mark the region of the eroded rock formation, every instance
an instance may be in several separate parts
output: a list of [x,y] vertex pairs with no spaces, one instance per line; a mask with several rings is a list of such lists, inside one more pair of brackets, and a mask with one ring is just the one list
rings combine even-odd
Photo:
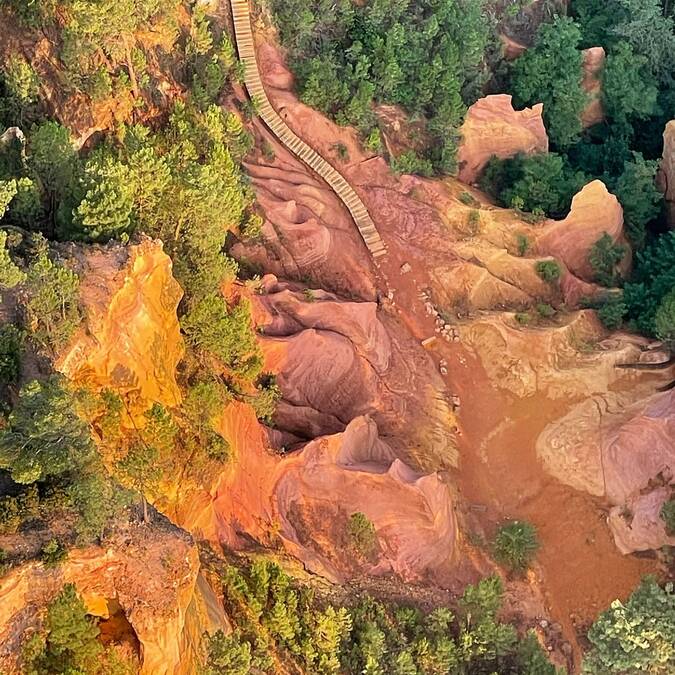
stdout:
[[[594,273],[588,258],[590,249],[605,232],[616,242],[626,245],[623,235],[623,210],[616,197],[609,192],[602,181],[595,180],[585,186],[573,199],[569,215],[562,221],[548,221],[538,235],[536,241],[537,248],[540,253],[552,255],[564,262],[570,271],[577,276],[588,281],[592,281]],[[622,266],[624,273],[630,262],[630,256],[625,256]]]
[[[224,472],[213,494],[204,494],[181,505],[176,517],[199,535],[237,548],[246,547],[253,540],[272,545],[279,542],[311,570],[333,579],[344,579],[363,572],[375,574],[394,572],[406,579],[419,579],[429,574],[439,581],[446,579],[457,562],[457,526],[449,487],[438,473],[421,475],[397,458],[391,448],[379,438],[375,423],[367,417],[359,417],[350,422],[343,432],[311,441],[301,450],[285,457],[273,455],[267,435],[248,406],[233,402],[224,412],[219,430],[233,448],[232,466]],[[379,544],[372,557],[360,556],[351,544],[347,528],[348,517],[355,512],[362,512],[374,523]]]
[[198,643],[194,641],[195,634],[227,628],[225,616],[212,590],[204,578],[200,578],[198,552],[190,536],[163,521],[152,526],[130,525],[109,539],[105,548],[95,547],[71,550],[67,560],[57,568],[46,568],[42,563],[32,562],[14,568],[0,580],[0,666],[4,672],[18,673],[17,657],[21,652],[20,645],[39,625],[40,610],[58,594],[65,583],[74,583],[89,612],[105,621],[120,609],[133,630],[132,642],[137,639],[140,652],[141,673],[149,675],[180,675],[197,672],[193,660]]
[[587,128],[604,121],[604,112],[602,104],[602,71],[604,67],[605,59],[605,50],[601,47],[593,47],[583,51],[583,77],[582,86],[588,97],[588,101],[582,113],[581,118],[583,127]]
[[156,401],[170,407],[180,403],[180,393],[175,377],[176,367],[183,355],[184,349],[176,312],[182,291],[173,276],[171,259],[163,252],[161,242],[146,240],[137,246],[123,247],[93,248],[83,253],[77,253],[81,280],[81,303],[86,313],[86,324],[79,332],[69,347],[59,358],[56,367],[74,382],[97,389],[110,388],[124,394],[132,410],[143,410]]
[[375,302],[348,302],[324,291],[294,291],[271,276],[264,279],[266,292],[253,298],[257,306],[256,321],[263,334],[260,341],[265,357],[265,370],[277,373],[283,398],[278,408],[277,427],[301,438],[310,439],[320,435],[342,431],[353,418],[367,414],[373,417],[381,434],[388,438],[402,457],[408,457],[419,465],[438,467],[456,465],[457,456],[450,430],[455,421],[446,399],[446,387],[428,356],[391,315],[378,309]]
[[511,96],[504,94],[486,96],[470,106],[461,129],[462,140],[460,144],[457,158],[460,169],[458,177],[463,182],[472,183],[476,180],[491,157],[508,158],[520,153],[529,154],[548,151],[548,139],[542,117],[543,103],[520,111],[514,110]]

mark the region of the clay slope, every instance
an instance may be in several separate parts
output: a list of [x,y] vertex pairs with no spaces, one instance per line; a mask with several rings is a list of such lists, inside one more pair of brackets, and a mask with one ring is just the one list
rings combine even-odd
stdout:
[[451,432],[454,418],[447,401],[448,393],[431,360],[390,312],[379,310],[375,302],[349,302],[323,291],[295,292],[272,276],[264,279],[265,292],[254,297],[258,309],[256,322],[263,335],[259,340],[265,355],[265,369],[276,373],[283,396],[276,415],[276,427],[304,440],[340,431],[354,418],[366,414],[372,416],[381,432],[394,446],[401,457],[408,457],[419,465],[435,467],[457,465],[457,456]]
[[[449,488],[439,474],[420,475],[396,457],[391,448],[379,438],[375,423],[367,417],[359,417],[350,422],[342,433],[316,439],[297,452],[285,457],[275,456],[270,450],[267,435],[247,405],[234,403],[224,411],[220,431],[234,450],[233,465],[222,476],[213,494],[204,494],[181,505],[175,517],[201,536],[237,548],[248,547],[255,541],[267,546],[281,545],[313,571],[335,580],[343,580],[359,573],[380,574],[393,571],[406,579],[419,579],[431,574],[437,581],[448,580],[450,572],[457,563],[457,527]],[[353,546],[347,530],[348,517],[355,512],[362,512],[372,521],[377,532],[378,547],[371,555],[361,555]]]

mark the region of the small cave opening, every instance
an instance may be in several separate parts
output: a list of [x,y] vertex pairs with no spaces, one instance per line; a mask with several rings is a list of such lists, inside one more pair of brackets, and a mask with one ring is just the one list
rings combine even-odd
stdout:
[[127,618],[121,606],[116,598],[106,600],[108,611],[108,618],[101,618],[98,623],[99,631],[99,640],[105,646],[121,646],[125,652],[133,654],[136,658],[140,658],[140,642],[135,630]]

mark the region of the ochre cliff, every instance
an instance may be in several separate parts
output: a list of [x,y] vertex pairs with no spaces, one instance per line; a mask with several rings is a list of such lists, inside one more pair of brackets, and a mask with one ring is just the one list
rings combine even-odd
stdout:
[[[593,245],[604,233],[608,234],[614,242],[627,246],[623,233],[623,210],[616,197],[609,192],[603,182],[595,179],[573,197],[570,214],[562,221],[547,221],[535,240],[537,249],[540,253],[552,255],[563,261],[569,270],[581,279],[592,281],[594,273],[589,261],[589,252]],[[621,268],[625,272],[630,263],[630,256],[625,256]]]
[[21,673],[17,660],[21,644],[39,626],[41,609],[58,594],[64,583],[74,583],[90,613],[101,618],[101,630],[112,643],[132,652],[139,649],[140,673],[150,675],[185,675],[197,672],[194,660],[199,648],[194,636],[228,626],[210,585],[201,575],[197,548],[187,534],[163,521],[157,521],[152,525],[131,524],[116,532],[107,540],[105,548],[95,546],[71,550],[67,560],[57,568],[46,568],[42,563],[30,562],[14,568],[0,580],[0,666],[5,673]]
[[530,154],[548,151],[548,139],[542,117],[543,103],[520,111],[514,110],[511,96],[504,94],[486,96],[470,106],[460,131],[462,139],[459,148],[457,159],[460,168],[458,178],[465,183],[474,183],[491,157],[508,158],[520,153]]
[[131,410],[144,410],[155,402],[171,407],[179,404],[181,396],[175,377],[176,367],[185,351],[175,310],[183,294],[172,274],[172,260],[163,252],[161,242],[147,240],[129,247],[92,248],[75,254],[81,281],[80,299],[87,321],[70,346],[59,358],[55,366],[75,383],[98,389],[110,388],[124,395]]

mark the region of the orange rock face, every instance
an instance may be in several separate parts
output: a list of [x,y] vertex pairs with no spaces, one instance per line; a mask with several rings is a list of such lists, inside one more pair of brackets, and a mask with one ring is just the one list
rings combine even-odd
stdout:
[[[120,607],[140,645],[141,673],[145,675],[186,675],[196,672],[190,634],[228,628],[223,611],[207,583],[200,577],[198,552],[190,537],[171,526],[131,525],[109,542],[107,549],[96,547],[70,551],[68,560],[55,569],[45,568],[42,564],[33,562],[15,568],[0,580],[0,666],[4,672],[19,673],[17,655],[21,653],[20,646],[38,624],[39,612],[61,589],[64,583],[74,583],[90,613],[108,619],[112,608]],[[206,612],[201,609],[207,605],[215,611]]]
[[675,228],[675,120],[672,120],[667,123],[664,133],[664,140],[663,159],[661,165],[661,171],[664,182],[668,221],[671,228]]
[[88,250],[81,261],[81,301],[86,313],[86,329],[80,331],[70,346],[59,358],[56,367],[74,382],[99,389],[110,388],[127,395],[132,409],[143,410],[156,401],[171,407],[180,402],[180,392],[175,379],[175,369],[184,352],[176,311],[183,292],[173,277],[171,260],[162,250],[161,243],[147,240],[137,246]]
[[473,104],[469,109],[461,129],[462,138],[457,157],[460,169],[458,178],[465,183],[473,183],[492,156],[507,158],[520,153],[529,154],[548,151],[548,139],[542,118],[543,104],[539,104],[521,111],[514,110],[511,96],[504,94],[486,96]]
[[602,80],[602,72],[605,60],[605,50],[601,47],[593,47],[583,51],[583,77],[582,86],[589,98],[581,117],[583,127],[587,128],[604,121],[604,113],[601,96]]
[[[538,251],[543,254],[549,254],[564,262],[570,271],[577,276],[588,281],[593,280],[593,271],[588,260],[589,251],[595,242],[606,232],[614,241],[625,245],[623,234],[623,210],[616,197],[610,193],[602,181],[596,180],[588,184],[574,197],[569,215],[563,221],[548,221],[537,237],[536,244]],[[623,264],[624,271],[630,263],[628,255]]]
[[[418,579],[430,574],[439,581],[447,580],[457,561],[457,527],[449,488],[439,474],[420,475],[396,457],[391,448],[379,438],[375,423],[367,417],[359,417],[350,422],[343,432],[311,441],[302,450],[282,458],[268,450],[269,442],[249,406],[235,402],[226,408],[219,429],[233,449],[232,467],[224,473],[213,495],[185,503],[177,518],[196,525],[198,534],[236,548],[246,545],[252,538],[268,545],[280,540],[286,549],[313,571],[332,579],[341,580],[363,572],[378,574],[394,571],[407,579]],[[352,546],[347,527],[349,515],[363,512],[376,527],[378,546],[371,556],[360,556]]]

